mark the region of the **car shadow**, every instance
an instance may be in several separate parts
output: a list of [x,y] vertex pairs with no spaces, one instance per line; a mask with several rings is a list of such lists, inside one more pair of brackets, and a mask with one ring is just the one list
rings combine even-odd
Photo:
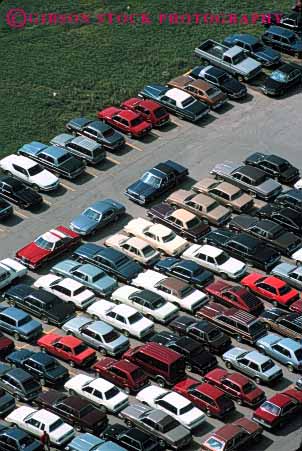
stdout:
[[129,144],[125,143],[125,145],[121,148],[113,152],[111,152],[109,153],[115,155],[119,156],[122,156],[126,154],[127,154],[133,150],[133,149]]
[[226,113],[234,108],[234,105],[228,101],[226,103],[219,108],[213,111],[213,112],[218,114],[219,115],[225,114]]
[[38,214],[42,213],[46,211],[50,208],[50,205],[49,205],[43,201],[43,202],[40,207],[35,209],[31,209],[31,213],[34,214]]
[[237,104],[244,104],[251,101],[251,99],[252,101],[254,97],[249,91],[246,96],[244,98],[238,99],[230,99],[230,101],[235,102]]
[[5,219],[1,220],[1,222],[0,223],[4,225],[4,226],[11,227],[15,226],[21,223],[24,219],[17,215],[17,213],[16,211],[13,215]]
[[74,185],[76,185],[80,186],[88,182],[94,178],[94,176],[85,171],[82,174],[75,179],[69,182],[76,184]]
[[212,113],[211,111],[207,116],[202,118],[193,124],[195,125],[201,128],[202,128],[207,126],[218,119],[218,117],[217,117],[210,113]]
[[111,160],[110,161],[107,157],[101,164],[95,166],[96,169],[101,173],[109,170],[117,165],[118,164]]
[[226,423],[229,424],[230,424],[234,422],[234,421],[239,419],[243,417],[244,415],[240,412],[238,410],[234,410],[232,413],[222,420]]
[[204,436],[209,433],[214,429],[214,425],[210,424],[209,421],[206,421],[203,423],[193,431],[193,435],[197,437],[201,437]]
[[262,436],[258,443],[258,441],[254,443],[250,442],[249,445],[248,449],[251,451],[263,451],[273,444],[273,440],[266,436],[267,435],[262,435]]
[[[63,196],[67,191],[67,189],[63,186],[60,183],[59,188],[54,191],[49,192],[45,193],[48,194],[46,195],[52,198],[59,197]],[[64,181],[63,182],[64,184]]]
[[139,140],[144,144],[149,144],[159,139],[159,136],[155,134],[152,131],[146,135]]
[[282,391],[286,389],[290,386],[292,385],[292,381],[291,381],[285,377],[283,377],[283,378],[274,384],[272,385],[273,389],[278,391]]
[[190,190],[192,189],[193,185],[195,185],[197,182],[197,180],[189,176],[188,176],[181,185],[181,189]]
[[290,434],[299,429],[301,429],[302,425],[302,419],[301,415],[297,415],[294,417],[283,426],[279,428],[276,429],[275,434],[279,436],[286,436]]
[[164,126],[160,128],[156,128],[155,130],[157,130],[163,133],[165,133],[176,129],[180,127],[174,122],[173,123],[173,118],[172,116],[169,123],[168,123]]

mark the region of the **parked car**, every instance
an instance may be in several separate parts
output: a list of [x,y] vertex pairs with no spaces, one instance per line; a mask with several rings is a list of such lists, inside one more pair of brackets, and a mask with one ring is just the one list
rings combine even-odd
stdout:
[[90,289],[95,293],[101,295],[106,296],[110,295],[117,286],[117,280],[113,277],[109,276],[104,270],[99,268],[94,265],[90,264],[82,264],[74,260],[63,260],[52,267],[51,272],[57,275],[70,278],[81,283],[86,287]]
[[282,369],[273,362],[269,357],[265,356],[257,351],[248,351],[239,347],[234,347],[221,356],[228,370],[234,368],[247,375],[252,377],[257,384],[264,383],[268,384],[279,380],[283,375]]
[[109,125],[130,137],[135,138],[140,138],[148,134],[151,130],[152,126],[149,122],[145,121],[141,115],[133,111],[129,110],[125,110],[111,106],[97,113],[97,117],[105,122]]
[[135,426],[149,434],[153,437],[158,437],[163,448],[167,446],[175,450],[179,450],[189,445],[192,440],[192,436],[189,430],[178,422],[175,418],[161,410],[157,409],[154,409],[139,403],[134,403],[121,411],[120,415],[126,422],[128,426]]
[[10,258],[6,258],[0,261],[0,289],[4,288],[11,284],[17,283],[20,278],[24,277],[27,273],[27,268],[15,260]]
[[297,265],[301,263],[302,263],[302,247],[294,253],[292,254],[291,258],[296,261],[296,263]]
[[67,251],[73,248],[80,240],[80,236],[64,226],[57,226],[56,228],[52,228],[47,232],[39,236],[33,241],[17,251],[16,254],[16,259],[34,271],[50,260]]
[[171,160],[167,160],[156,165],[152,168],[144,173],[138,180],[126,188],[125,194],[129,199],[142,205],[146,205],[164,193],[173,188],[183,181],[188,176],[189,172],[187,168]]
[[298,390],[302,390],[302,377],[300,377],[296,382],[296,386],[294,387]]
[[154,222],[166,225],[178,234],[188,240],[196,243],[200,242],[205,234],[210,231],[209,225],[201,220],[198,216],[184,209],[180,208],[180,209],[173,207],[167,203],[161,203],[150,208],[147,212],[147,216]]
[[102,438],[100,438],[95,435],[88,433],[81,433],[74,438],[68,445],[66,451],[90,451],[94,450],[99,451],[125,451],[125,449],[115,443],[111,441],[106,441]]
[[88,164],[94,165],[98,164],[102,162],[106,159],[106,152],[102,144],[98,143],[94,140],[84,136],[76,136],[66,133],[55,136],[50,142],[51,145],[61,147],[76,157],[84,160]]
[[169,81],[166,85],[170,88],[176,88],[181,90],[191,95],[199,101],[206,103],[209,107],[215,110],[219,108],[225,104],[227,100],[227,95],[220,90],[219,88],[211,86],[210,84],[203,80],[199,79],[194,79],[188,75],[181,75]]
[[72,367],[76,366],[81,367],[86,367],[91,365],[96,359],[96,352],[92,349],[85,345],[82,341],[75,337],[68,336],[64,336],[53,333],[49,333],[40,338],[37,342],[37,346],[39,346],[42,352],[46,352],[68,362]]
[[122,135],[107,124],[104,121],[87,119],[86,117],[80,117],[70,120],[66,125],[66,129],[77,135],[83,135],[94,140],[98,143],[101,144],[111,151],[115,151],[121,149],[125,144],[125,139]]
[[118,360],[114,359],[110,357],[104,357],[95,364],[93,368],[97,375],[113,383],[124,390],[126,394],[135,393],[140,390],[144,387],[149,384],[149,379],[146,373],[137,365],[124,359]]
[[301,213],[296,210],[292,208],[287,207],[283,207],[277,204],[271,203],[273,204],[268,204],[264,207],[258,210],[256,213],[260,218],[269,219],[283,226],[290,231],[300,236],[302,235],[302,217]]
[[271,25],[277,25],[283,28],[285,28],[295,32],[295,33],[300,34],[302,30],[302,24],[301,13],[297,7],[294,11],[293,8],[288,14],[287,12],[280,14],[281,13],[275,14],[268,14],[265,18],[264,25],[267,29]]
[[290,338],[284,338],[279,336],[275,334],[268,334],[268,335],[260,339],[256,342],[256,347],[262,352],[266,355],[268,355],[286,366],[290,372],[302,370],[302,347],[300,343]]
[[139,311],[152,321],[157,321],[163,324],[167,324],[177,316],[179,310],[178,307],[171,303],[166,301],[163,297],[158,294],[146,289],[140,289],[130,286],[124,285],[113,292],[111,298],[113,301],[128,305]]
[[299,299],[299,295],[298,291],[290,287],[287,283],[275,276],[264,276],[258,273],[251,273],[243,278],[240,283],[248,288],[257,295],[258,295],[270,302],[272,302],[274,306],[279,306],[286,307],[290,306],[293,302]]
[[167,301],[177,304],[182,309],[190,312],[194,312],[209,300],[207,295],[203,292],[194,288],[184,281],[171,277],[164,276],[164,275],[152,270],[148,270],[140,274],[134,279],[132,280],[132,284],[137,287],[150,290],[161,296]]
[[190,401],[183,396],[173,391],[152,385],[141,390],[136,396],[137,400],[153,408],[157,408],[172,416],[174,418],[180,423],[191,431],[200,426],[205,420],[205,414]]
[[198,193],[202,193],[210,196],[221,204],[234,211],[239,213],[251,210],[254,206],[254,202],[253,197],[248,194],[244,192],[238,187],[227,182],[218,181],[210,177],[206,177],[193,185],[192,190]]
[[110,199],[103,199],[105,200],[95,202],[88,207],[78,216],[77,216],[71,221],[70,226],[71,230],[81,235],[85,236],[94,234],[100,229],[108,225],[109,224],[119,220],[119,218],[125,214],[126,210],[124,206],[120,203],[114,200]]
[[[23,183],[19,180],[11,176],[7,175],[2,175],[4,176],[0,176],[0,197],[4,199],[15,204],[21,208],[32,208],[39,207],[43,201],[43,197],[36,191]],[[2,218],[4,213],[2,213],[1,216]],[[10,214],[7,211],[6,214]],[[8,208],[8,206],[5,207]]]
[[173,114],[194,123],[208,115],[210,108],[205,104],[196,99],[189,94],[179,89],[175,88],[170,89],[169,87],[157,84],[149,84],[142,89],[139,93],[138,96],[145,99],[155,100]]
[[44,409],[37,410],[37,409],[27,406],[23,406],[16,409],[8,415],[5,419],[8,423],[13,424],[40,439],[43,433],[42,431],[46,431],[49,437],[50,444],[56,446],[62,446],[69,442],[75,435],[75,431],[74,428],[67,424],[58,416]]
[[283,192],[275,199],[274,204],[275,204],[282,207],[288,207],[301,213],[302,211],[302,191],[298,189],[294,188]]
[[[8,393],[2,388],[0,388],[0,413],[1,417],[2,417],[10,412],[16,408],[16,403],[15,399],[12,395]],[[0,451],[1,449],[1,432],[2,432],[0,427]],[[5,365],[1,363],[0,368],[0,373],[2,373],[2,367]]]
[[66,382],[64,388],[71,395],[76,394],[91,402],[99,408],[103,407],[106,410],[112,413],[117,413],[129,405],[128,396],[110,382],[101,378],[95,378],[82,374],[77,374]]
[[204,194],[196,194],[186,190],[181,189],[172,193],[165,201],[174,207],[183,208],[194,214],[213,225],[218,227],[226,224],[231,217],[231,210],[221,205],[215,200],[211,197]]
[[103,432],[102,437],[115,443],[121,446],[125,449],[131,451],[158,451],[162,450],[158,439],[150,437],[149,433],[146,433],[135,427],[130,427],[120,424],[116,423],[111,425]]
[[46,385],[55,386],[62,384],[69,376],[67,368],[62,365],[53,357],[45,353],[32,351],[28,349],[20,349],[9,354],[6,358],[7,362],[14,367],[21,368],[30,374],[39,381],[42,386]]
[[274,308],[268,309],[263,312],[261,316],[261,320],[263,321],[267,329],[275,331],[285,336],[298,340],[302,340],[302,317],[300,313],[289,313],[283,309],[278,308]]
[[[287,160],[277,155],[273,154],[267,154],[259,152],[255,152],[250,155],[245,159],[244,163],[258,168],[262,170],[272,177],[277,179],[280,183],[289,184],[293,184],[299,177],[299,169],[294,166]],[[283,66],[278,70],[282,72]],[[279,195],[282,196],[283,194]]]
[[18,284],[9,288],[4,294],[4,298],[10,305],[19,307],[23,310],[32,314],[46,322],[60,327],[68,320],[74,317],[76,313],[76,309],[74,304],[70,302],[66,303],[53,294],[40,289],[34,288],[25,284]]
[[138,275],[142,270],[141,265],[131,259],[121,252],[116,250],[97,245],[93,243],[85,243],[76,249],[71,257],[81,263],[89,263],[96,266],[111,275],[126,283]]
[[0,167],[5,174],[9,176],[12,176],[31,186],[37,191],[45,191],[45,192],[58,190],[59,184],[59,179],[53,174],[49,171],[45,169],[39,164],[28,158],[20,155],[12,154],[0,160]]
[[144,316],[134,308],[130,306],[122,304],[116,305],[115,303],[104,300],[100,300],[88,307],[87,311],[92,317],[103,321],[122,331],[125,336],[133,336],[139,339],[141,339],[153,332],[154,328],[154,323]]
[[38,407],[58,415],[63,420],[70,424],[78,431],[89,432],[98,435],[108,426],[108,419],[106,414],[92,405],[91,403],[75,395],[67,395],[64,393],[54,390],[50,390],[40,394],[36,399],[35,403]]
[[143,265],[147,266],[151,266],[155,263],[160,259],[160,252],[152,247],[151,245],[144,240],[140,238],[134,237],[130,237],[124,233],[116,233],[105,240],[104,245],[122,252],[129,257],[137,261]]
[[227,394],[231,398],[235,400],[240,405],[244,405],[251,408],[255,408],[267,399],[266,398],[265,392],[260,388],[251,380],[247,377],[237,372],[229,372],[221,368],[217,368],[204,375],[203,380],[208,383],[218,388]]
[[222,419],[234,412],[235,408],[234,402],[220,389],[206,382],[205,383],[201,383],[194,379],[188,378],[174,386],[172,389],[189,400],[197,407],[207,414],[207,416]]
[[62,147],[54,146],[49,146],[39,142],[34,141],[24,145],[17,151],[17,154],[31,159],[45,168],[59,176],[72,180],[81,175],[85,171],[86,163],[82,160],[77,158]]
[[224,161],[226,162],[216,164],[210,172],[213,175],[219,180],[225,180],[237,186],[252,195],[256,196],[265,201],[271,201],[281,193],[282,189],[282,185],[268,176],[263,170],[249,165],[243,165],[243,164],[230,161]]
[[[5,198],[0,197],[0,216],[0,220],[5,220],[10,217],[13,213],[14,212],[13,207],[9,202],[4,199]],[[1,189],[1,182],[0,184],[0,191]],[[1,196],[1,190],[0,192],[0,196]]]
[[10,353],[15,349],[15,345],[14,341],[7,337],[0,331],[0,358],[3,359]]
[[298,265],[298,266],[288,263],[280,263],[279,265],[275,266],[271,272],[274,275],[289,283],[289,285],[290,285],[300,290],[302,289],[302,266]]
[[293,54],[299,57],[302,53],[302,40],[293,31],[274,25],[272,25],[265,31],[261,37],[263,42],[268,45],[281,51],[286,53]]
[[261,299],[260,299],[248,290],[240,285],[232,285],[228,282],[218,280],[208,285],[205,289],[209,296],[220,304],[221,304],[227,307],[234,307],[238,309],[246,311],[256,316],[263,312],[264,308],[264,305]]
[[40,382],[35,379],[30,373],[20,368],[12,368],[8,367],[6,368],[1,368],[0,379],[0,387],[13,396],[14,396],[17,401],[20,401],[30,403],[36,398],[41,391],[41,386]]
[[220,68],[210,65],[204,66],[200,65],[195,67],[189,72],[189,76],[195,79],[199,79],[204,80],[209,83],[219,88],[223,92],[227,94],[230,99],[239,99],[244,98],[247,94],[247,88],[241,82],[231,75],[226,71]]
[[229,256],[226,252],[214,246],[206,244],[202,245],[193,244],[182,254],[182,258],[191,260],[199,264],[209,270],[219,274],[223,278],[230,278],[236,280],[240,279],[247,271],[247,265],[241,261]]
[[133,111],[140,115],[144,120],[151,123],[153,127],[157,127],[159,128],[164,126],[170,122],[169,112],[162,106],[158,103],[152,100],[147,99],[143,100],[139,98],[130,98],[122,103],[121,106],[124,109]]
[[0,451],[43,451],[43,446],[39,441],[35,439],[30,435],[17,427],[7,427],[3,426],[0,431]]
[[14,339],[19,340],[21,339],[29,342],[34,340],[40,336],[42,332],[42,326],[40,322],[32,319],[30,315],[26,313],[22,310],[18,308],[12,307],[8,307],[2,304],[0,306],[0,329],[5,332],[9,334],[14,336]]

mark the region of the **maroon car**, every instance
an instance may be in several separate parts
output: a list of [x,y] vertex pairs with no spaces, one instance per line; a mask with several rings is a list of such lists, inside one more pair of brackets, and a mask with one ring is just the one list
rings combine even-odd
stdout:
[[235,410],[235,404],[222,390],[208,383],[201,383],[195,379],[187,378],[174,386],[173,390],[182,395],[194,403],[199,408],[205,412],[209,416],[213,416],[221,419]]
[[129,362],[125,360],[118,360],[108,357],[104,357],[95,364],[93,368],[99,376],[106,379],[111,382],[120,387],[123,388],[126,393],[136,393],[144,387],[149,383],[148,377],[141,368],[137,365],[133,363]]
[[258,387],[255,383],[245,376],[236,372],[232,373],[220,368],[217,368],[204,375],[203,380],[218,388],[226,393],[236,401],[240,405],[245,405],[252,408],[259,406],[266,398],[264,391]]
[[15,349],[15,346],[14,341],[4,335],[0,332],[0,357],[3,358],[5,357]]
[[220,303],[228,307],[235,307],[242,310],[246,311],[256,316],[262,313],[264,309],[264,305],[262,301],[257,296],[252,293],[246,288],[239,285],[232,285],[225,281],[218,280],[208,285],[205,289],[211,297]]
[[161,127],[169,123],[170,118],[169,114],[165,108],[153,100],[136,98],[130,98],[122,103],[121,107],[135,112],[141,115],[145,121],[150,122],[153,127]]

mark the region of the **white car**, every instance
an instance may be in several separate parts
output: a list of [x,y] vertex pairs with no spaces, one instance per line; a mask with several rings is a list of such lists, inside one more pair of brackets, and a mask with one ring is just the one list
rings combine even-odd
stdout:
[[182,309],[190,312],[194,312],[196,311],[209,300],[207,295],[201,291],[192,287],[192,286],[181,280],[173,277],[169,277],[152,270],[148,270],[141,273],[131,282],[134,286],[150,290],[160,295],[166,300],[178,305]]
[[175,318],[179,312],[179,308],[172,303],[167,301],[161,296],[149,290],[143,290],[130,286],[125,285],[114,291],[111,296],[113,300],[133,307],[153,321],[156,320],[161,323],[166,324]]
[[291,258],[295,260],[297,264],[301,264],[302,262],[302,248],[299,249],[291,255]]
[[37,409],[27,406],[22,406],[11,412],[5,419],[8,423],[16,425],[25,431],[39,438],[42,436],[45,430],[49,436],[50,443],[56,446],[61,447],[72,439],[75,435],[75,431],[73,427],[67,424],[58,416],[44,409],[37,410]]
[[170,390],[153,385],[151,385],[143,389],[137,394],[136,399],[143,403],[148,404],[150,407],[160,409],[173,417],[190,430],[192,430],[199,426],[205,421],[206,415],[190,401],[183,396]]
[[301,178],[294,184],[294,188],[300,190],[302,189],[302,178]]
[[120,251],[132,258],[136,260],[145,265],[151,265],[156,262],[160,259],[160,253],[152,247],[149,243],[144,240],[140,238],[134,237],[130,237],[127,235],[122,233],[118,233],[111,236],[103,243],[107,246]]
[[214,246],[210,245],[201,245],[193,244],[183,253],[182,257],[193,261],[210,270],[214,272],[219,273],[222,278],[226,278],[228,277],[236,280],[242,277],[247,271],[247,265],[241,261],[229,256],[226,252]]
[[0,167],[5,173],[10,174],[14,176],[24,182],[30,185],[35,189],[43,191],[49,191],[56,190],[59,185],[59,179],[53,174],[49,171],[43,168],[39,164],[28,158],[24,156],[12,154],[4,158],[0,162]]
[[123,304],[117,305],[112,302],[102,300],[94,303],[88,307],[87,312],[94,318],[98,318],[122,331],[125,336],[131,335],[139,339],[140,339],[154,332],[154,322],[146,318],[134,308]]
[[109,412],[116,413],[128,406],[129,402],[128,396],[113,384],[105,379],[99,377],[95,378],[82,374],[78,374],[67,381],[64,386],[65,390],[70,394],[76,394],[90,401],[98,407],[104,406]]
[[15,260],[10,258],[7,258],[0,261],[0,289],[5,287],[17,279],[21,278],[27,274],[27,269],[26,267]]
[[195,112],[194,116],[189,120],[193,122],[197,121],[209,113],[210,108],[205,108],[205,104],[204,104],[188,93],[178,88],[172,88],[167,90],[164,95],[167,103],[171,104],[174,110],[176,106],[180,117],[188,118],[189,114],[193,111]]
[[34,284],[35,287],[40,288],[51,293],[55,295],[61,299],[66,302],[73,302],[77,308],[82,309],[86,308],[93,303],[96,299],[94,293],[90,290],[86,288],[83,284],[75,280],[68,278],[61,277],[53,274],[47,274],[49,275],[41,276]]
[[181,254],[189,245],[189,244],[186,240],[175,234],[172,230],[165,226],[160,224],[154,224],[150,221],[143,218],[137,218],[130,221],[124,228],[125,232],[129,234],[143,239],[149,243],[154,247],[160,251],[168,255],[173,256],[177,256]]

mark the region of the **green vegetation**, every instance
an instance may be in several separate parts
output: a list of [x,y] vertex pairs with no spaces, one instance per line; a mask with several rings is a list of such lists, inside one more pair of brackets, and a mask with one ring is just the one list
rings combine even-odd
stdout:
[[[3,2],[0,7],[0,65],[1,95],[0,118],[0,154],[4,155],[13,152],[24,143],[34,140],[46,142],[56,134],[64,130],[64,124],[71,118],[81,114],[93,117],[98,109],[111,104],[118,105],[121,100],[133,95],[148,82],[165,82],[171,77],[184,72],[199,61],[193,57],[193,48],[205,39],[211,37],[220,40],[227,34],[237,31],[240,27],[227,25],[158,25],[156,18],[160,12],[197,13],[211,12],[216,13],[224,12],[243,13],[288,10],[293,2],[286,0],[277,1],[235,0],[165,0],[28,0],[22,4],[27,13],[38,12],[56,12],[60,13],[81,12],[90,13],[92,17],[105,12],[122,13],[149,13],[153,20],[153,25],[99,25],[93,24],[57,26],[28,25],[23,29],[10,29],[6,23],[6,15],[10,8],[20,7],[20,2],[9,0]],[[258,35],[263,29],[260,23],[256,26],[241,26],[241,29]]]

